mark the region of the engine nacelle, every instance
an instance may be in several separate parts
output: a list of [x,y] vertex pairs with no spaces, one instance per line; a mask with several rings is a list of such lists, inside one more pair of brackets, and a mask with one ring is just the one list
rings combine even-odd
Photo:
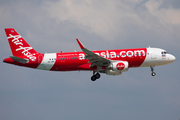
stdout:
[[110,66],[110,69],[117,72],[123,72],[128,71],[128,67],[129,65],[127,61],[117,61],[113,62]]

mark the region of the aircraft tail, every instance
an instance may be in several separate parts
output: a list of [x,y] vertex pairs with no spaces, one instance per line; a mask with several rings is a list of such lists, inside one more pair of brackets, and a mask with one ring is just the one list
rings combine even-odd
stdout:
[[21,36],[12,28],[5,28],[5,30],[9,44],[13,55],[14,56],[28,57],[29,58],[33,61],[36,58],[32,56],[39,52],[36,52]]

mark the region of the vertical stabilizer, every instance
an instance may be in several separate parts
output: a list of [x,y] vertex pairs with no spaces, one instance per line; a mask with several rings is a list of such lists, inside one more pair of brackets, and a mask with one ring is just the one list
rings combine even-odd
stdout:
[[32,56],[35,55],[37,53],[22,37],[12,28],[5,28],[5,30],[9,44],[12,52],[13,56],[23,56],[21,57],[25,56],[32,60],[33,61],[34,61],[36,57]]

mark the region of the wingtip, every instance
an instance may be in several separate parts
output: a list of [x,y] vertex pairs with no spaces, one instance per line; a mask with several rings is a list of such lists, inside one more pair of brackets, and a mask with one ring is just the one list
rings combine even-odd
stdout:
[[85,48],[81,42],[76,38],[77,41],[81,49],[84,49]]

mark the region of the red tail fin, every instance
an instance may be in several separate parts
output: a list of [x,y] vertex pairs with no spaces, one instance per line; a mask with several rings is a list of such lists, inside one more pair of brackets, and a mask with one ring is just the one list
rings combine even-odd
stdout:
[[34,56],[37,52],[21,37],[13,28],[5,28],[5,30],[8,40],[13,56],[23,56],[21,57],[25,56],[32,60],[33,61],[35,61],[36,57]]

